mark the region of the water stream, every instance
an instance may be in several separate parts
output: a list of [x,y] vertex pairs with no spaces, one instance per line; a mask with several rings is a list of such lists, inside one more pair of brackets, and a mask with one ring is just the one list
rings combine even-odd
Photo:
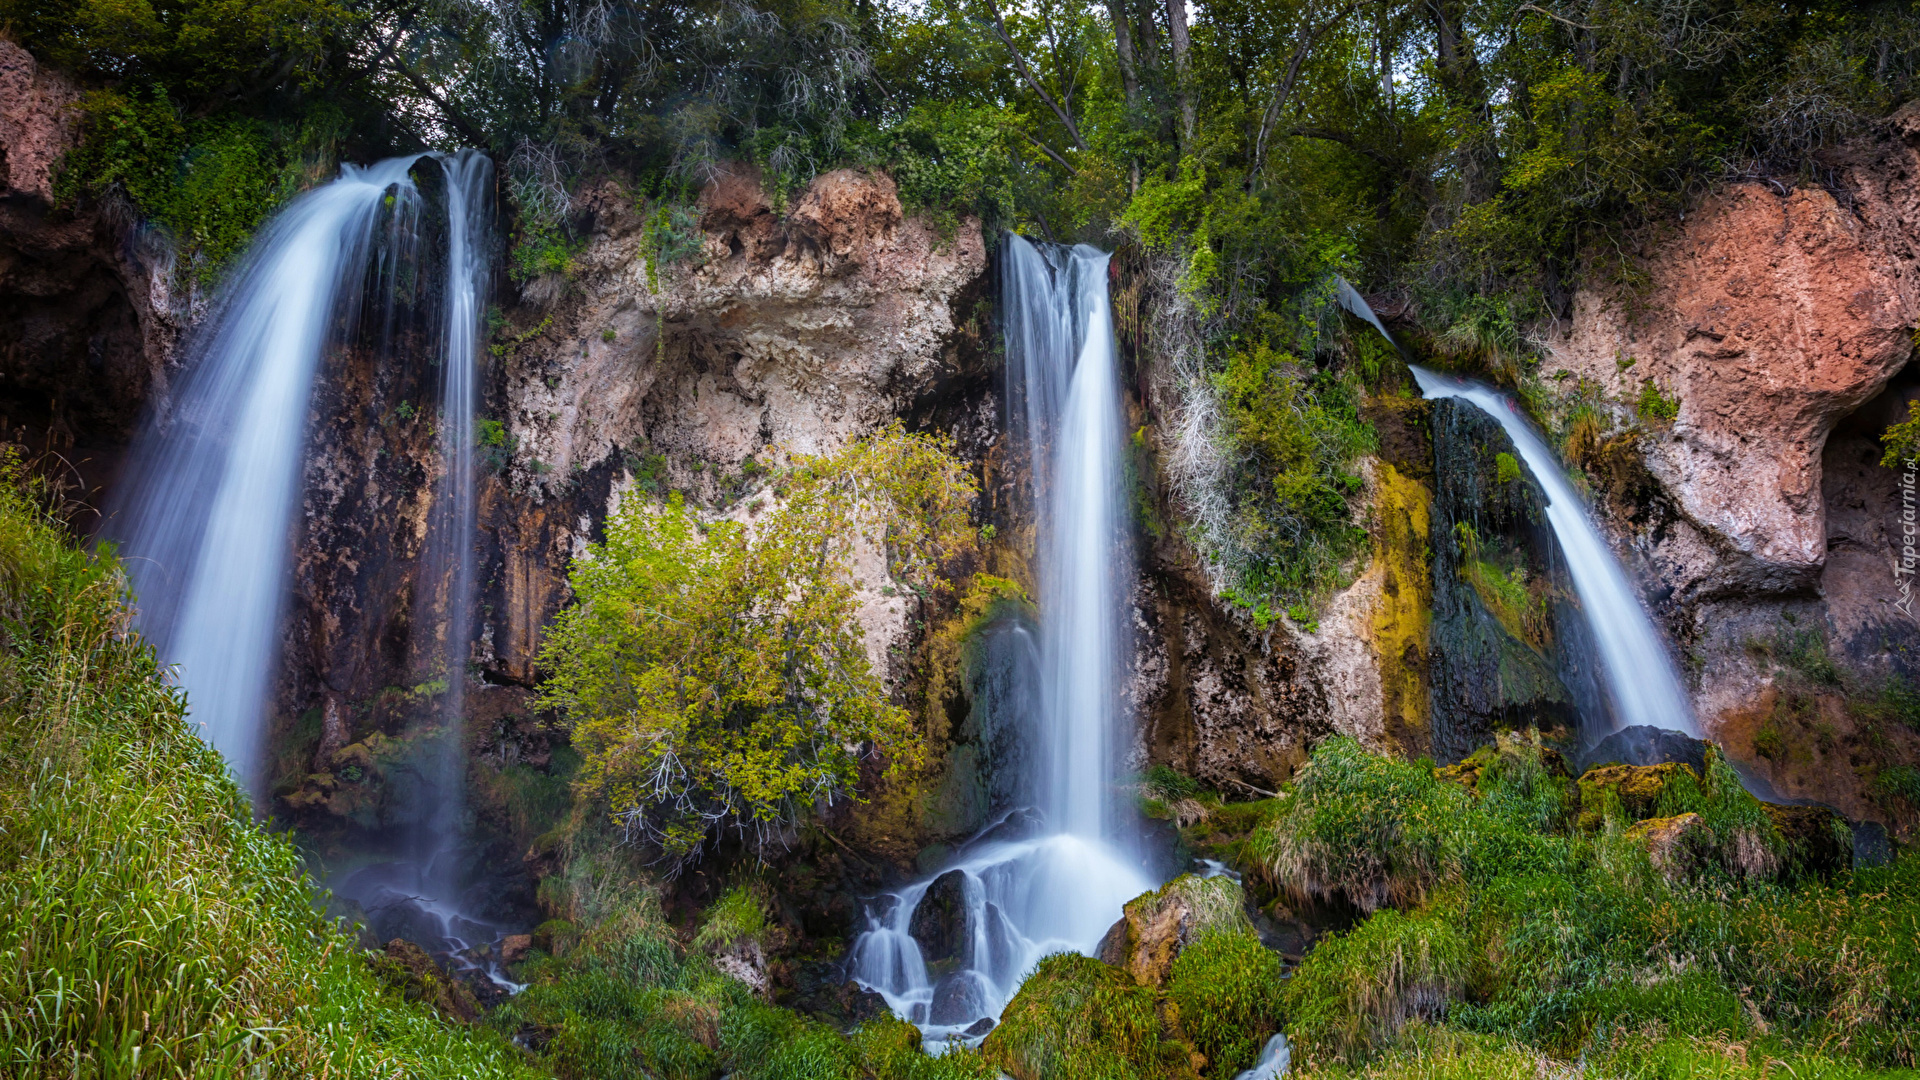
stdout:
[[[1698,737],[1700,733],[1673,661],[1624,570],[1586,512],[1556,456],[1521,415],[1510,397],[1488,386],[1410,365],[1425,398],[1455,398],[1472,404],[1499,423],[1547,497],[1546,514],[1577,592],[1578,606],[1590,629],[1613,710],[1610,730],[1650,726]],[[1585,732],[1588,742],[1595,742],[1605,731]]]
[[[186,691],[190,716],[260,806],[265,782],[262,739],[270,724],[271,696],[315,374],[326,356],[353,343],[371,343],[381,363],[407,363],[417,351],[438,370],[442,398],[435,423],[443,459],[433,501],[415,605],[438,619],[436,647],[445,684],[417,789],[402,794],[418,804],[399,860],[363,868],[338,885],[340,894],[360,902],[377,929],[453,955],[499,937],[503,928],[464,915],[459,902],[465,771],[463,725],[474,577],[475,503],[474,453],[482,312],[490,263],[492,162],[478,151],[393,158],[368,167],[344,166],[338,179],[296,197],[263,227],[188,353],[185,377],[137,441],[112,529],[121,543],[138,603],[137,622]],[[422,252],[422,235],[439,235],[439,221],[422,222],[427,202],[415,181],[414,168],[430,158],[445,176],[445,279],[436,326],[416,337],[401,327],[401,311],[434,300],[419,288],[440,252]]]
[[[1010,235],[1002,266],[1009,425],[1029,448],[1038,524],[1040,652],[1037,722],[1029,737],[1038,763],[1024,779],[1025,803],[976,837],[939,875],[873,901],[848,963],[851,978],[884,996],[895,1013],[920,1026],[929,1044],[984,1035],[1039,958],[1061,950],[1091,954],[1126,902],[1152,886],[1122,824],[1114,788],[1126,718],[1119,694],[1123,600],[1131,572],[1121,468],[1124,435],[1108,289],[1108,255],[1092,248],[1037,245]],[[916,913],[931,893],[965,915],[953,954],[930,963],[913,932]]]
[[413,240],[422,198],[408,172],[417,158],[408,156],[362,168],[344,165],[340,178],[300,195],[266,224],[231,277],[232,289],[192,343],[179,387],[135,443],[123,489],[127,494],[111,520],[138,600],[137,624],[187,691],[191,719],[258,801],[263,778],[261,742],[279,636],[292,522],[314,373],[327,349],[340,343],[356,324],[363,283],[380,259],[403,259]]

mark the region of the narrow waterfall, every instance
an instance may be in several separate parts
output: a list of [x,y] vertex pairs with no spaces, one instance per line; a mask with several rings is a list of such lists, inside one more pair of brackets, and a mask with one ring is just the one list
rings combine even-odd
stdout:
[[[1579,608],[1588,623],[1614,710],[1611,730],[1651,726],[1699,737],[1698,727],[1670,656],[1623,569],[1585,511],[1556,456],[1520,414],[1510,398],[1488,386],[1409,365],[1426,399],[1455,398],[1476,406],[1501,425],[1547,497],[1547,516],[1576,589]],[[1588,741],[1597,741],[1606,731],[1588,732]]]
[[[884,996],[895,1013],[921,1027],[931,1046],[952,1037],[983,1038],[1039,958],[1061,950],[1091,954],[1124,905],[1153,884],[1128,856],[1113,792],[1125,716],[1119,694],[1123,600],[1131,573],[1120,464],[1124,438],[1107,277],[1109,256],[1089,247],[1039,246],[1009,235],[1002,263],[1009,424],[1029,446],[1038,523],[1037,553],[1041,610],[1038,729],[1030,734],[1039,765],[1024,781],[1027,805],[1011,811],[961,850],[951,865],[933,878],[873,901],[849,962],[850,977]],[[929,957],[920,944],[931,913],[960,911],[965,925],[949,927],[952,945]]]
[[267,223],[232,277],[233,288],[190,349],[186,376],[135,444],[112,527],[124,555],[138,604],[137,624],[186,688],[191,718],[257,799],[262,778],[261,739],[279,634],[292,516],[297,495],[310,389],[321,357],[357,321],[362,286],[379,254],[396,260],[413,241],[422,198],[409,175],[415,156],[364,167],[344,166],[340,178],[299,196]]
[[469,149],[442,160],[447,179],[448,251],[441,365],[441,397],[438,426],[444,469],[433,504],[423,580],[442,590],[444,676],[447,688],[440,707],[444,731],[431,768],[436,799],[421,840],[420,864],[431,868],[422,886],[431,894],[450,898],[457,887],[452,859],[445,857],[459,839],[465,807],[464,744],[466,677],[471,654],[476,520],[475,489],[476,415],[481,364],[480,325],[491,254],[486,243],[491,216],[492,162],[486,155]]

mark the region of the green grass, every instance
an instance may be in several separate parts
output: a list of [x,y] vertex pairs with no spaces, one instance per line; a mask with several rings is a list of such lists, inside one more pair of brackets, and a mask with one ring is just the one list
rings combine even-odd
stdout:
[[[1804,1062],[1819,1075],[1855,1075],[1862,1069],[1913,1068],[1920,1043],[1920,854],[1905,852],[1890,866],[1821,875],[1797,864],[1780,833],[1716,755],[1703,778],[1683,769],[1668,775],[1642,808],[1649,817],[1698,812],[1712,835],[1713,859],[1684,875],[1664,876],[1626,829],[1628,818],[1603,786],[1585,786],[1598,811],[1569,804],[1571,782],[1546,770],[1539,752],[1516,739],[1483,764],[1475,789],[1423,780],[1420,767],[1379,757],[1342,740],[1329,740],[1262,830],[1265,871],[1282,892],[1328,891],[1392,901],[1350,930],[1321,941],[1295,972],[1286,989],[1287,1031],[1301,1063],[1366,1069],[1368,1075],[1519,1075],[1506,1044],[1524,1059],[1584,1060],[1605,1076],[1736,1076],[1667,1036],[1760,1047],[1771,1057]],[[1425,1023],[1442,1023],[1454,1036],[1471,1031],[1495,1041],[1445,1043],[1464,1063],[1456,1073],[1406,1057],[1398,1047]]]
[[321,917],[294,846],[259,827],[220,758],[191,732],[179,693],[162,683],[151,649],[128,629],[123,576],[112,558],[84,553],[23,492],[17,464],[0,465],[0,897],[0,1073],[11,1077],[330,1076],[506,1077],[528,1074],[519,1053],[493,1034],[459,1028],[385,990],[372,978],[354,938]]

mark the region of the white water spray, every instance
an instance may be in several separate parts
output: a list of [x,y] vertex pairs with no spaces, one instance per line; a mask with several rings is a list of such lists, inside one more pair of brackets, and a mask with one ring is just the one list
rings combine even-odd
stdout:
[[1613,729],[1650,725],[1699,737],[1699,731],[1672,660],[1616,558],[1585,511],[1557,458],[1520,414],[1511,399],[1488,386],[1409,365],[1426,399],[1455,398],[1476,406],[1501,425],[1547,496],[1547,518],[1564,556],[1578,596],[1580,610],[1588,622],[1615,712]]
[[[1124,591],[1131,576],[1120,463],[1124,436],[1107,282],[1108,256],[1090,247],[1039,247],[1010,235],[1002,269],[1010,419],[1029,444],[1039,521],[1041,656],[1040,730],[1030,734],[1040,758],[1028,798],[1040,811],[1037,823],[1017,811],[990,828],[939,876],[873,903],[848,965],[852,979],[882,994],[897,1014],[921,1027],[929,1043],[984,1034],[1040,958],[1062,950],[1091,954],[1126,902],[1154,885],[1124,854],[1126,837],[1118,835],[1114,787],[1124,715],[1118,691]],[[944,974],[930,969],[911,931],[915,910],[940,878],[957,871],[966,932]]]
[[341,309],[355,307],[381,227],[409,233],[421,200],[408,172],[418,158],[409,156],[364,168],[345,166],[339,179],[299,196],[266,225],[232,278],[234,287],[191,352],[187,374],[170,404],[136,443],[124,489],[130,493],[115,522],[138,603],[138,625],[186,687],[191,719],[257,797],[268,684],[277,650],[291,524],[313,376],[324,351],[338,339]]

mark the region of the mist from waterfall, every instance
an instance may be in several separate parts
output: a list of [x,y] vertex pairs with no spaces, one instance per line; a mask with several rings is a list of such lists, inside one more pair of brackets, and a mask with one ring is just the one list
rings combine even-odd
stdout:
[[[920,1026],[929,1044],[984,1035],[1039,959],[1060,950],[1091,954],[1126,902],[1152,887],[1120,826],[1115,787],[1126,715],[1118,692],[1125,591],[1132,577],[1120,455],[1124,448],[1118,367],[1108,298],[1108,256],[1090,247],[1040,246],[1010,235],[1003,250],[1002,279],[1009,425],[1028,448],[1036,511],[1040,620],[1036,730],[1025,733],[1038,764],[1025,779],[1025,803],[1003,815],[932,878],[870,902],[865,928],[848,961],[851,978],[882,994],[896,1014]],[[957,889],[966,924],[954,956],[931,966],[911,931],[920,902],[943,883]]]
[[[1586,512],[1556,456],[1521,415],[1510,397],[1488,386],[1409,365],[1426,399],[1453,398],[1468,402],[1499,423],[1547,497],[1546,513],[1576,590],[1579,609],[1589,625],[1614,713],[1610,730],[1644,726],[1663,728],[1699,737],[1699,730],[1673,661],[1624,570]],[[1595,742],[1607,732],[1585,732],[1586,742]]]
[[117,535],[137,600],[136,623],[187,691],[190,718],[257,800],[262,782],[261,737],[267,722],[269,684],[278,651],[293,512],[299,488],[309,400],[316,370],[325,351],[341,343],[359,320],[364,281],[386,261],[406,260],[416,239],[421,196],[408,172],[418,157],[394,158],[368,167],[344,166],[338,179],[298,196],[266,224],[231,277],[232,287],[188,350],[183,379],[135,443],[110,529]]

